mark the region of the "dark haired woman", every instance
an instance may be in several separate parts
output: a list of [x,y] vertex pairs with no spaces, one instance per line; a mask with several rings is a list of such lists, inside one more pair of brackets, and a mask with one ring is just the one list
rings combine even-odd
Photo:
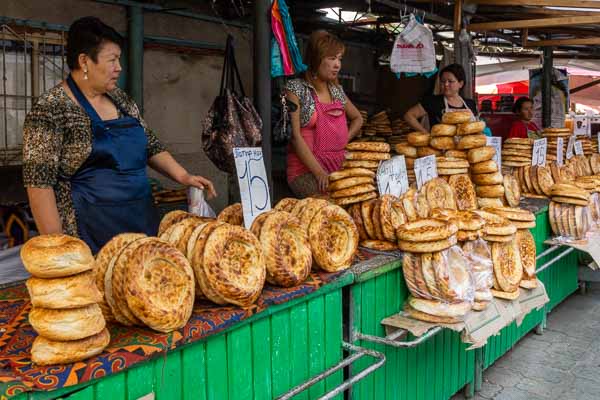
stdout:
[[508,138],[527,138],[538,139],[540,136],[539,132],[540,130],[538,126],[532,121],[533,117],[533,101],[527,97],[520,97],[515,103],[513,107],[513,111],[519,119],[513,122],[509,134]]
[[476,104],[473,100],[462,98],[460,94],[465,82],[465,73],[463,67],[457,64],[451,64],[442,69],[439,73],[442,95],[436,95],[425,97],[422,101],[411,108],[405,113],[404,119],[414,130],[428,133],[427,129],[421,124],[420,120],[427,114],[430,126],[441,123],[442,115],[447,112],[462,110],[470,110],[475,117],[478,113]]
[[105,243],[117,234],[124,232],[140,232],[155,236],[158,226],[158,217],[154,207],[146,172],[147,165],[182,185],[208,189],[210,195],[216,195],[212,183],[203,177],[191,175],[169,154],[143,120],[135,102],[116,86],[121,69],[119,59],[121,54],[122,38],[115,30],[94,17],[85,17],[74,22],[68,31],[67,62],[71,72],[67,79],[41,96],[27,116],[24,126],[23,167],[24,181],[37,228],[41,234],[64,233],[81,237],[95,253]]
[[323,193],[327,188],[329,174],[341,168],[344,157],[344,149],[349,140],[359,133],[362,123],[362,117],[357,109],[347,97],[338,81],[338,74],[341,68],[344,44],[335,36],[323,30],[312,32],[308,42],[305,59],[308,65],[308,69],[303,77],[289,81],[286,87],[288,100],[299,105],[298,110],[291,113],[292,139],[288,149],[287,168],[287,178],[289,186],[296,197],[303,198]]

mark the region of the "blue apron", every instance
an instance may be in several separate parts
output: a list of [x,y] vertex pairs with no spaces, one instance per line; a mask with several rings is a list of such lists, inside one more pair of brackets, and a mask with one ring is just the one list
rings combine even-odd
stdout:
[[122,109],[121,112],[126,117],[103,121],[99,116],[77,86],[70,75],[66,81],[73,94],[90,118],[93,136],[91,153],[83,164],[70,179],[73,203],[76,215],[79,237],[88,244],[94,254],[115,235],[126,232],[144,233],[153,236],[157,234],[159,219],[153,201],[146,171],[147,161],[147,138],[145,132],[138,119],[128,116]]

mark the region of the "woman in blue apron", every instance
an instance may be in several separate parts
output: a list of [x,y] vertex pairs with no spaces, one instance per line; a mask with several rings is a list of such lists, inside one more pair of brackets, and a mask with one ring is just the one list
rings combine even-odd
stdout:
[[121,70],[120,62],[122,37],[113,29],[94,17],[85,17],[74,22],[68,31],[67,62],[71,72],[66,80],[42,95],[27,116],[24,126],[23,172],[31,207],[38,230],[43,234],[61,232],[80,237],[96,252],[115,235],[124,232],[138,232],[156,236],[159,220],[154,206],[146,170],[147,165],[182,185],[207,189],[210,195],[216,195],[212,183],[207,179],[189,174],[166,150],[143,120],[137,106],[116,84]]

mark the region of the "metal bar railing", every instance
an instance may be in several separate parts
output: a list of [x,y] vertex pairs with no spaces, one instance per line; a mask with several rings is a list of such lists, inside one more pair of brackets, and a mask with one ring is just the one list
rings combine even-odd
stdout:
[[339,363],[323,372],[315,376],[278,397],[277,400],[288,400],[318,383],[329,376],[366,356],[374,358],[378,361],[360,372],[346,380],[339,385],[318,399],[321,400],[329,400],[333,398],[351,387],[379,368],[385,363],[386,359],[383,353],[353,345],[349,343],[343,342],[343,349],[354,352],[352,355],[344,359]]
[[400,329],[384,337],[369,335],[358,332],[354,332],[354,340],[361,340],[378,344],[381,344],[397,348],[412,348],[417,346],[430,339],[442,330],[442,327],[434,327],[419,337],[411,341],[398,341],[397,339],[407,334],[407,330]]
[[536,274],[540,273],[544,270],[549,267],[575,250],[575,248],[571,247],[570,247],[564,251],[557,256],[542,265],[536,270]]
[[553,245],[536,256],[536,261],[551,253],[561,247],[563,246],[561,245]]

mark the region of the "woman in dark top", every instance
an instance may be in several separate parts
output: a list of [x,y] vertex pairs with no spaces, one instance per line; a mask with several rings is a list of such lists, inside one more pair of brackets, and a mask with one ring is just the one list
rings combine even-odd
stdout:
[[154,207],[146,172],[147,165],[182,185],[206,189],[210,195],[216,195],[212,182],[203,177],[190,174],[169,153],[143,119],[135,102],[116,86],[121,69],[120,62],[122,37],[113,29],[94,17],[85,17],[73,22],[68,33],[67,60],[71,72],[67,79],[40,96],[24,123],[23,174],[33,215],[40,234],[63,233],[80,237],[95,251],[115,235],[124,232],[141,232],[154,236],[158,228],[158,216]]
[[472,99],[463,99],[460,94],[465,82],[465,73],[463,67],[457,64],[451,64],[442,69],[439,74],[442,91],[442,95],[434,95],[425,97],[422,101],[408,110],[404,116],[405,120],[414,130],[429,133],[421,123],[420,120],[427,114],[430,126],[441,123],[442,116],[445,112],[469,109],[473,113],[474,117],[478,115],[476,104]]

